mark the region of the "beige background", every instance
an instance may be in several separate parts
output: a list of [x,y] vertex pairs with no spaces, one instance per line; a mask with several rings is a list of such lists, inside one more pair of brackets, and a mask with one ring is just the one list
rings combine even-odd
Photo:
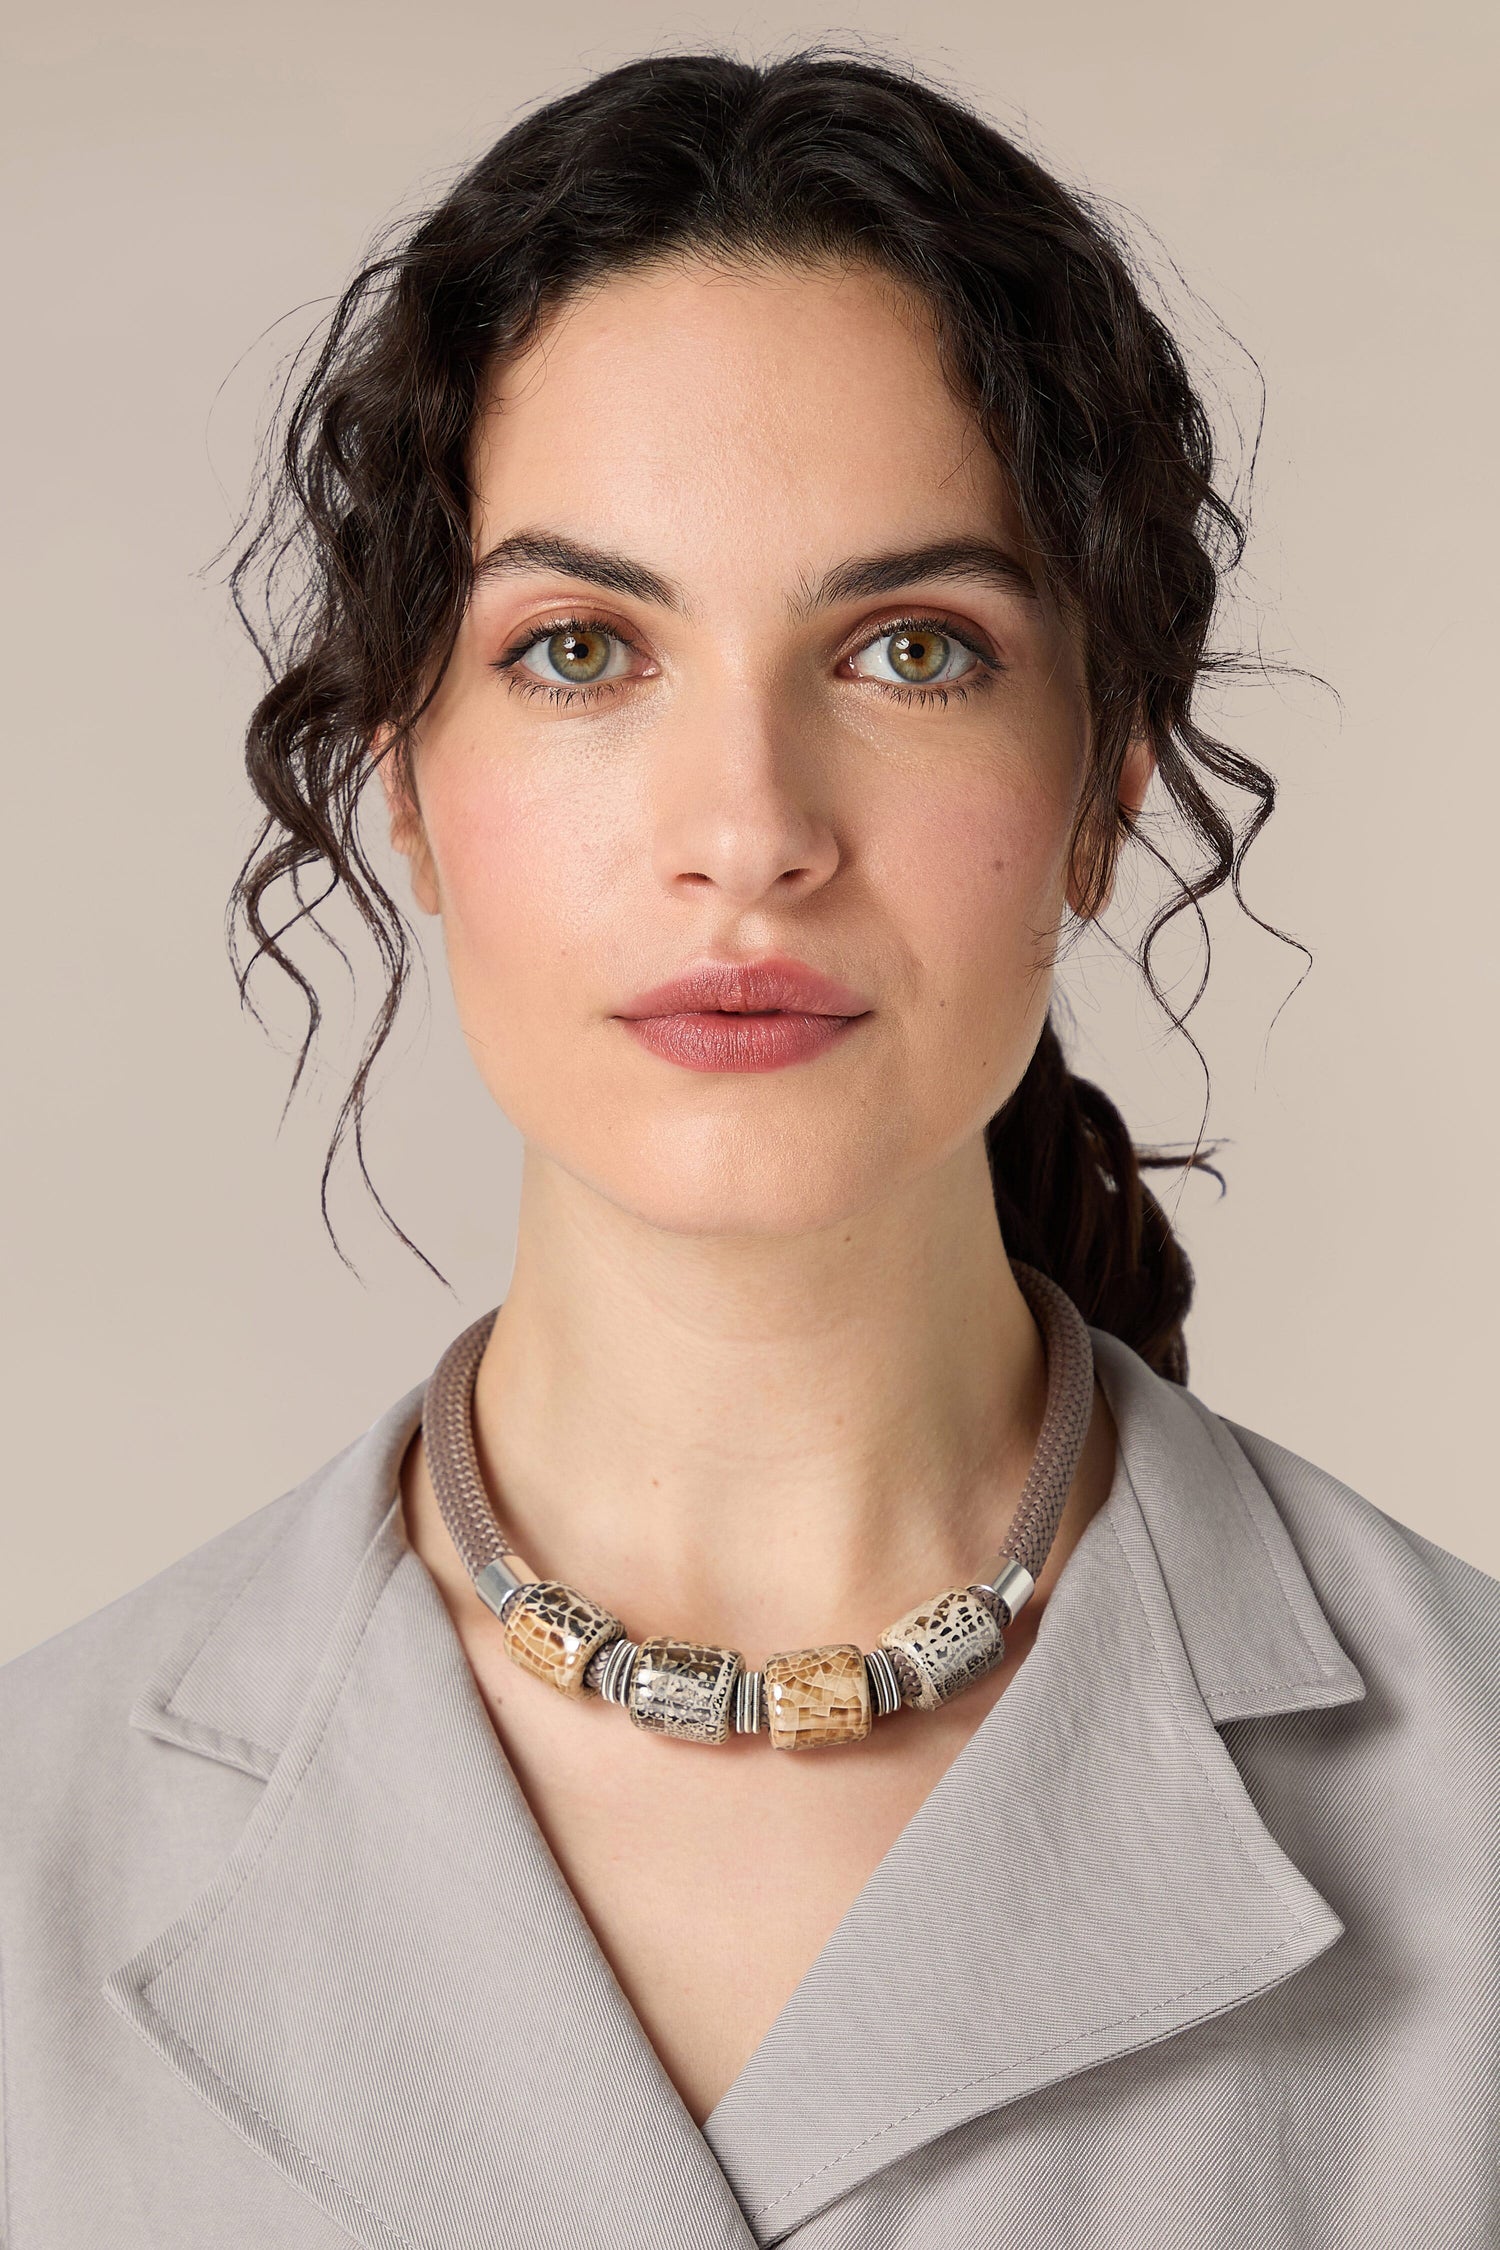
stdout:
[[[866,36],[938,69],[1068,176],[1138,213],[1203,303],[1174,300],[1227,420],[1255,428],[1255,373],[1212,317],[1255,353],[1269,391],[1240,631],[1325,678],[1237,690],[1227,714],[1241,741],[1281,776],[1284,802],[1252,862],[1254,900],[1309,941],[1317,965],[1267,1037],[1296,960],[1220,914],[1211,995],[1198,1020],[1215,1081],[1211,1127],[1228,1139],[1228,1199],[1195,1181],[1177,1206],[1202,1286],[1190,1332],[1196,1388],[1214,1405],[1319,1461],[1427,1535],[1500,1572],[1487,1415],[1496,1338],[1495,821],[1494,73],[1485,8],[1434,0],[1421,11],[1349,0],[1242,7],[932,0],[918,14],[875,0],[831,18],[795,9],[677,12],[628,0],[556,13],[498,0],[259,0],[255,6],[64,4],[13,17],[7,41],[4,583],[11,1225],[4,1362],[10,1380],[0,1656],[116,1595],[309,1471],[425,1372],[446,1340],[507,1286],[519,1146],[469,1073],[435,964],[430,1028],[411,1021],[372,1115],[371,1159],[397,1213],[454,1280],[453,1298],[385,1238],[346,1183],[336,1199],[363,1281],[340,1265],[317,1222],[317,1164],[345,1049],[331,1040],[325,1093],[276,1132],[286,1062],[239,1013],[221,947],[222,898],[252,825],[237,743],[257,677],[207,563],[231,526],[272,372],[379,222],[435,190],[527,104],[647,46],[733,42],[752,53],[825,30]],[[1071,965],[1082,1062],[1116,1092],[1140,1137],[1193,1135],[1200,1082],[1099,947]]]

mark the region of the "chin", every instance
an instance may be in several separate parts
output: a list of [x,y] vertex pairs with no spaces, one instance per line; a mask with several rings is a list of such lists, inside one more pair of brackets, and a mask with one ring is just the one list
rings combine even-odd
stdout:
[[813,1161],[783,1141],[777,1150],[739,1144],[732,1152],[712,1145],[664,1150],[658,1162],[621,1167],[618,1144],[610,1153],[616,1160],[602,1167],[566,1166],[599,1193],[646,1224],[665,1233],[687,1236],[774,1239],[809,1235],[854,1217],[889,1190],[890,1181],[877,1164],[853,1168],[836,1132],[830,1132],[830,1144]]

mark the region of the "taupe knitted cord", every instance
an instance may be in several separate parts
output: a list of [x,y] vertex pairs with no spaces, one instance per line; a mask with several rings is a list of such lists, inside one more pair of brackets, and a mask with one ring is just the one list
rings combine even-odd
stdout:
[[[1093,1356],[1087,1327],[1070,1299],[1055,1283],[1027,1265],[1011,1260],[1014,1276],[1041,1330],[1047,1358],[1048,1389],[1042,1429],[1017,1507],[1000,1552],[1038,1580],[1057,1531],[1089,1424],[1093,1392]],[[472,1577],[497,1559],[509,1565],[519,1579],[534,1575],[508,1545],[493,1510],[478,1463],[472,1423],[472,1393],[478,1366],[498,1313],[497,1307],[464,1330],[442,1356],[425,1389],[422,1423],[423,1443],[436,1496],[448,1530]]]
[[1042,1428],[1019,1501],[1001,1549],[1002,1556],[1022,1564],[1037,1581],[1054,1540],[1087,1433],[1093,1405],[1093,1351],[1087,1327],[1067,1293],[1040,1272],[1013,1259],[1012,1272],[1042,1332],[1047,1361],[1048,1389]]
[[434,1490],[448,1530],[472,1577],[495,1559],[512,1559],[489,1499],[478,1463],[472,1424],[472,1395],[477,1370],[498,1313],[498,1306],[467,1327],[444,1352],[425,1388],[422,1416],[423,1445]]

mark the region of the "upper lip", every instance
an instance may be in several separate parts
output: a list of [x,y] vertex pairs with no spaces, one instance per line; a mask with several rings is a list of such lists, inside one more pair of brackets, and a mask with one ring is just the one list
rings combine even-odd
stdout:
[[850,987],[796,959],[779,955],[748,962],[706,961],[661,984],[639,994],[615,1013],[629,1019],[694,1012],[762,1013],[775,1011],[845,1017],[867,1013],[868,1003]]

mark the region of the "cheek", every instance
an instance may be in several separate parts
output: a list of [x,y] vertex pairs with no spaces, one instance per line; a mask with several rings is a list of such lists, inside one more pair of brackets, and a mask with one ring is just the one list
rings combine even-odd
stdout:
[[1068,806],[1037,787],[1031,775],[1010,780],[990,767],[959,778],[943,793],[930,788],[888,813],[877,852],[880,886],[889,899],[892,919],[905,930],[919,958],[923,981],[947,1011],[956,1010],[967,1035],[989,1028],[1023,1027],[1045,1002],[1046,977],[1065,903]]
[[424,813],[438,873],[445,948],[459,1017],[484,1075],[497,1094],[522,1059],[535,1063],[552,1043],[565,1042],[589,1000],[590,927],[606,909],[612,879],[617,882],[621,846],[597,804],[583,817],[565,789],[528,789],[523,779],[478,756],[461,769],[458,760],[424,792]]

